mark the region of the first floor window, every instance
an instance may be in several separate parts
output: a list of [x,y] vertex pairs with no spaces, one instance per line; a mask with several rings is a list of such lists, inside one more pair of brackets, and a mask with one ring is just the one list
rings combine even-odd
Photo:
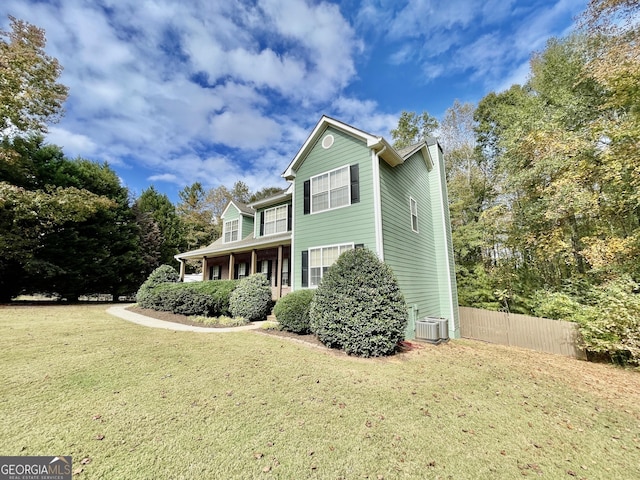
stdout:
[[238,240],[238,223],[239,223],[237,219],[224,222],[224,242],[226,243],[236,241]]
[[281,282],[282,286],[289,286],[289,259],[287,258],[283,258],[282,263],[282,278]]
[[214,265],[209,267],[209,276],[210,280],[219,280],[221,277],[221,266],[219,265]]
[[328,269],[337,259],[341,253],[354,248],[353,244],[344,244],[339,245],[309,249],[309,286],[316,287],[320,284],[321,279]]
[[236,265],[236,277],[237,279],[241,279],[247,276],[248,267],[248,263],[240,263]]

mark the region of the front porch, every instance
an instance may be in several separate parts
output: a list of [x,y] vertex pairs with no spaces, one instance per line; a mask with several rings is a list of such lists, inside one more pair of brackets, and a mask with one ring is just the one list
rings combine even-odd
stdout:
[[238,279],[257,273],[264,273],[270,282],[273,300],[277,300],[291,291],[290,281],[291,277],[290,270],[291,260],[290,234],[275,238],[264,238],[260,240],[248,237],[238,242],[224,244],[218,240],[208,247],[181,254],[175,257],[180,261],[180,280],[184,281],[186,260],[200,260],[202,265],[202,281],[208,281]]

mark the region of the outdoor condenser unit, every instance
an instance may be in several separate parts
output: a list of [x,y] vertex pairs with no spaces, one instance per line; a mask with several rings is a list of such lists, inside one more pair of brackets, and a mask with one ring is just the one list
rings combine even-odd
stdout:
[[436,344],[440,344],[440,328],[439,323],[428,319],[416,321],[416,337],[417,339],[426,341],[430,343]]
[[441,340],[441,341],[446,342],[449,340],[449,334],[448,319],[444,318],[440,318],[436,320],[438,322],[439,326],[439,336]]

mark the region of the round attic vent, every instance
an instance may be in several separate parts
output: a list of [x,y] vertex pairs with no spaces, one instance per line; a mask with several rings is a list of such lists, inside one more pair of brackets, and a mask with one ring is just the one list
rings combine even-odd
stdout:
[[324,149],[328,149],[329,148],[333,145],[334,141],[334,139],[333,135],[329,134],[325,136],[322,141],[322,146]]

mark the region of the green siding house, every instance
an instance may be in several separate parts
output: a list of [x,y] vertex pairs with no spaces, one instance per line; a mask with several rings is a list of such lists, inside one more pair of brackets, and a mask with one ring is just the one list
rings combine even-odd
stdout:
[[223,214],[223,236],[207,247],[177,255],[183,266],[186,259],[203,260],[203,280],[238,278],[256,272],[264,272],[270,280],[274,299],[278,298],[292,290],[317,287],[326,271],[343,251],[354,248],[367,248],[373,251],[393,269],[409,307],[406,338],[415,338],[415,322],[426,317],[448,318],[450,337],[459,338],[459,319],[443,155],[441,148],[434,138],[400,150],[395,149],[382,137],[376,136],[323,115],[282,176],[291,183],[286,192],[250,205],[231,202]]

